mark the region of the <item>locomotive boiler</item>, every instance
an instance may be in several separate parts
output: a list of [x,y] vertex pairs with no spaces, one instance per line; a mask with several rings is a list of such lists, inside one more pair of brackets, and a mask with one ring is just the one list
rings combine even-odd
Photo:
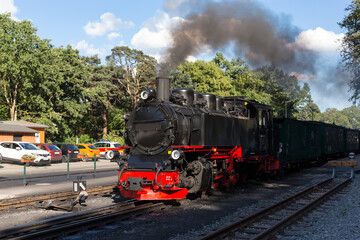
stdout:
[[221,98],[209,93],[199,93],[187,88],[181,88],[170,91],[170,78],[157,77],[156,82],[156,89],[150,88],[141,93],[142,102],[137,103],[133,111],[126,117],[124,154],[119,162],[118,184],[122,195],[126,197],[144,200],[167,199],[182,199],[188,194],[196,194],[208,190],[231,185],[246,177],[249,171],[276,171],[279,167],[279,161],[272,157],[273,147],[272,107],[238,97],[227,97]]

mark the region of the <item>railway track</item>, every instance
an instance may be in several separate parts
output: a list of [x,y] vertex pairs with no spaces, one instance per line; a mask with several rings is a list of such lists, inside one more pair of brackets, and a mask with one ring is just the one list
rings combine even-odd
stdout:
[[232,224],[200,238],[202,240],[225,239],[271,239],[274,235],[276,233],[283,229],[303,216],[311,210],[328,199],[346,186],[351,182],[351,178],[340,182],[332,179],[328,179],[320,183],[312,186],[288,198],[265,209],[261,210],[250,216],[244,218]]
[[108,206],[86,211],[66,215],[45,220],[28,224],[0,230],[0,239],[39,239],[56,238],[61,237],[67,234],[73,234],[109,224],[117,220],[127,219],[132,217],[141,215],[165,208],[164,202],[135,201],[130,199],[130,201],[122,202]]
[[[36,196],[21,197],[17,198],[4,199],[0,200],[0,211],[12,208],[13,209],[26,207],[31,206],[33,206],[39,203],[44,202],[49,200],[54,201],[64,201],[70,198],[75,198],[79,195],[78,194],[71,191],[66,191],[62,192],[54,193],[44,195]],[[113,184],[109,185],[92,187],[87,188],[86,190],[89,195],[94,195],[112,192],[117,190],[118,188]]]

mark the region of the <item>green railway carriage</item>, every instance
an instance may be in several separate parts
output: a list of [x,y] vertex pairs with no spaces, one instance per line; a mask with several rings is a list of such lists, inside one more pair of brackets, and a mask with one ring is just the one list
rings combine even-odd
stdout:
[[345,153],[347,151],[346,148],[346,130],[344,127],[338,126],[334,124],[321,123],[321,136],[322,140],[321,147],[322,154],[328,156],[333,156]]
[[[283,156],[285,164],[292,164],[314,159],[315,160],[321,158],[321,123],[317,122],[305,121],[301,121],[293,119],[283,118],[274,118],[275,127],[274,131],[277,136],[275,136],[275,143],[283,143]],[[275,149],[279,148],[275,145]]]
[[359,152],[359,130],[350,129],[346,129],[346,149],[349,154],[349,152],[353,152],[355,153]]

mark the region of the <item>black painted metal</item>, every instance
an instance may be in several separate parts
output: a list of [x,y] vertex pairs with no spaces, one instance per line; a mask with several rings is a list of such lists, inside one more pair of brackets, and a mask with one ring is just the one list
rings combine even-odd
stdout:
[[157,89],[156,96],[158,100],[169,101],[170,91],[170,79],[165,77],[157,77],[156,80],[156,87]]

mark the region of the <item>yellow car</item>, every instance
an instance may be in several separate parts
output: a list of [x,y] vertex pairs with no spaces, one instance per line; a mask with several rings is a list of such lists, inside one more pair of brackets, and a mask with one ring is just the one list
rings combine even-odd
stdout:
[[96,155],[96,158],[99,159],[100,157],[100,150],[93,145],[91,144],[84,144],[78,143],[80,144],[75,144],[78,148],[80,151],[78,158],[82,159],[84,161],[88,161],[86,160],[93,161],[94,159],[94,155]]

